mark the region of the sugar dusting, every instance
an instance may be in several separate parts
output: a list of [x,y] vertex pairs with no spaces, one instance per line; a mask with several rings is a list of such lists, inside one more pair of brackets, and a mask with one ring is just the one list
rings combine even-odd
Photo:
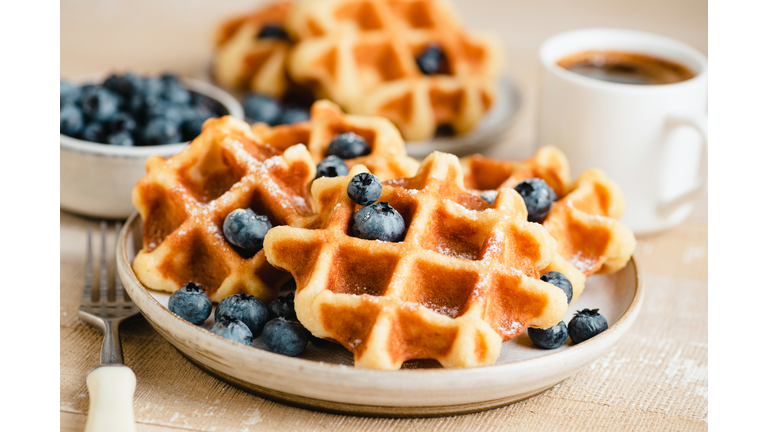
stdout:
[[597,260],[593,258],[585,256],[580,250],[569,259],[569,263],[575,267],[582,272],[586,272],[594,268],[597,263]]

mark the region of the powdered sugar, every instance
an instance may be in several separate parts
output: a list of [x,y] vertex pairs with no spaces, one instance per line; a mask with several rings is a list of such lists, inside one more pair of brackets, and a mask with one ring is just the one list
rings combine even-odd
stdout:
[[569,263],[578,269],[579,271],[584,272],[591,270],[597,263],[597,260],[593,258],[584,256],[582,251],[578,251],[569,259]]

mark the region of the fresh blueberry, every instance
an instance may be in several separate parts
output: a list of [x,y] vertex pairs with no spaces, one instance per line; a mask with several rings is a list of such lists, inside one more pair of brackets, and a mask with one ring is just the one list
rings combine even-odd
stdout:
[[533,178],[519,182],[514,188],[522,197],[526,206],[528,214],[528,221],[533,222],[540,222],[547,216],[556,197],[554,190],[542,180],[538,178]]
[[258,39],[266,39],[271,38],[287,40],[289,39],[288,35],[284,28],[278,25],[272,24],[268,24],[262,27],[257,36]]
[[329,177],[346,176],[349,172],[348,168],[342,159],[335,155],[333,156],[329,156],[323,159],[317,166],[317,171],[316,178],[325,177]]
[[225,315],[220,317],[218,321],[211,327],[210,331],[215,334],[237,343],[251,346],[253,339],[253,335],[250,329],[243,322],[236,318]]
[[307,345],[309,338],[309,333],[299,322],[286,320],[285,318],[279,317],[270,321],[265,325],[262,336],[265,343],[268,349],[273,352],[289,356],[295,356],[303,352]]
[[490,204],[494,204],[496,198],[498,194],[498,191],[492,190],[485,190],[480,194],[481,198],[482,198]]
[[453,125],[445,123],[444,124],[440,124],[436,127],[435,134],[436,137],[448,137],[455,136],[457,133]]
[[354,176],[348,185],[347,192],[350,199],[357,204],[365,206],[373,203],[381,197],[382,191],[382,187],[381,183],[377,177],[370,173],[361,173]]
[[165,72],[167,73],[162,74],[160,78],[161,81],[165,86],[180,85],[180,82],[177,74],[169,72]]
[[286,108],[283,112],[278,122],[280,124],[289,124],[308,121],[310,117],[309,111],[299,108]]
[[282,109],[277,101],[266,96],[260,95],[252,95],[247,97],[244,103],[244,109],[246,117],[256,122],[261,122],[266,123],[272,126],[277,125],[282,114]]
[[164,100],[160,100],[150,105],[146,105],[145,118],[149,121],[156,118],[164,118],[172,122],[177,125],[180,125],[185,119],[187,111],[183,105]]
[[87,141],[98,143],[106,143],[106,131],[102,123],[97,122],[93,122],[88,124],[84,127],[82,131],[81,138]]
[[253,336],[258,336],[269,318],[269,311],[262,301],[255,297],[245,293],[241,293],[228,296],[219,303],[216,309],[214,316],[217,322],[224,316],[228,316],[239,319],[249,328]]
[[568,324],[568,333],[574,345],[589,339],[605,331],[608,327],[606,319],[598,313],[598,309],[584,309],[577,312]]
[[362,137],[352,132],[347,132],[336,135],[330,143],[326,150],[326,156],[336,155],[342,159],[350,159],[370,154],[371,150],[369,143]]
[[358,210],[353,217],[352,236],[363,239],[370,240],[378,240],[390,242],[398,242],[403,240],[406,232],[404,220],[400,213],[386,202],[379,202],[364,207]]
[[144,79],[144,89],[143,87],[145,97],[150,98],[150,97],[159,98],[162,93],[164,89],[165,85],[161,79],[157,77],[148,77]]
[[131,133],[126,131],[120,131],[107,136],[106,140],[108,144],[128,147],[136,145],[135,144],[133,137]]
[[110,132],[114,134],[120,132],[126,132],[131,133],[137,128],[137,124],[133,116],[128,113],[120,112],[114,116],[110,122],[109,125]]
[[82,132],[84,125],[83,116],[79,108],[72,103],[67,103],[60,109],[60,133],[66,135],[73,137],[77,137]]
[[444,51],[438,44],[431,44],[424,49],[416,58],[416,62],[422,73],[426,75],[443,74],[448,74],[448,62]]
[[563,321],[548,329],[538,329],[529,327],[527,331],[530,339],[538,347],[546,349],[552,349],[557,348],[564,344],[568,337],[568,329]]
[[567,297],[567,301],[569,305],[571,301],[573,294],[573,288],[571,283],[567,277],[563,274],[559,272],[555,271],[549,271],[541,276],[540,279],[545,282],[552,284],[563,290]]
[[65,105],[77,103],[80,97],[80,88],[66,81],[60,80],[60,108],[63,108]]
[[258,215],[249,208],[244,209],[237,209],[231,212],[225,219],[223,226],[224,235],[227,241],[249,253],[256,253],[263,248],[263,242],[267,233],[272,227],[272,225],[266,216]]
[[170,311],[193,324],[198,325],[204,322],[210,314],[212,309],[212,302],[201,286],[194,283],[190,282],[172,294],[168,302],[168,307]]
[[176,82],[175,84],[166,84],[161,95],[165,99],[171,102],[179,104],[189,104],[191,100],[191,95],[189,91],[183,87],[180,83]]
[[182,141],[182,137],[177,123],[174,122],[163,117],[158,117],[151,120],[144,129],[143,136],[145,145],[160,145],[165,144],[178,143]]
[[112,75],[104,81],[103,86],[127,98],[135,94],[143,93],[144,84],[144,80],[140,77],[130,72],[128,72],[122,75]]
[[227,114],[226,109],[217,101],[199,93],[191,92],[192,98],[191,104],[205,112],[213,113],[213,117],[219,117]]
[[282,317],[288,320],[298,321],[295,310],[294,303],[294,293],[292,292],[284,296],[280,296],[269,305],[269,316],[271,320],[278,317]]
[[181,125],[182,137],[183,141],[190,141],[200,135],[202,131],[202,127],[207,118],[198,117],[185,120]]
[[81,98],[81,105],[83,113],[88,120],[101,122],[108,121],[117,114],[120,103],[118,95],[103,87],[95,86],[83,91]]

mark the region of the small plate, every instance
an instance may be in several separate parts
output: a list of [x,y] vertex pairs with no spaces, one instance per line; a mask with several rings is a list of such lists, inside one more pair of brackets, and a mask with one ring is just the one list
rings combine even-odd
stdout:
[[149,290],[139,282],[131,268],[132,259],[141,246],[141,219],[135,212],[126,223],[120,235],[117,252],[118,271],[127,291],[150,324],[191,362],[212,375],[246,391],[283,403],[321,411],[369,416],[412,417],[440,416],[474,412],[506,405],[543,392],[595,361],[617,342],[633,323],[639,313],[643,297],[642,283],[634,259],[622,270],[614,274],[589,277],[584,294],[567,310],[566,321],[577,309],[598,308],[609,324],[609,328],[599,335],[576,346],[565,345],[553,351],[535,348],[526,334],[503,343],[501,355],[495,365],[475,368],[442,369],[426,362],[408,362],[400,371],[385,371],[354,368],[352,354],[339,346],[318,348],[310,344],[300,356],[293,358],[266,351],[260,337],[254,341],[254,348],[235,343],[210,333],[207,329],[213,324],[212,315],[202,326],[196,326],[171,313],[167,308],[168,294]]

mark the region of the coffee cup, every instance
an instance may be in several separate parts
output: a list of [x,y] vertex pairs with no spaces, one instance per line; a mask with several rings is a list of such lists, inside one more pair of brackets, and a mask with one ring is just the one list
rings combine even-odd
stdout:
[[[599,168],[618,183],[624,193],[627,206],[622,221],[637,234],[653,233],[677,225],[691,215],[694,200],[705,189],[707,173],[707,59],[701,52],[679,41],[650,33],[623,29],[596,28],[571,31],[551,37],[540,47],[539,58],[542,73],[538,136],[538,146],[552,145],[560,148],[569,160],[572,172],[577,174],[591,168]],[[666,72],[658,68],[667,67],[668,83],[660,84],[654,77]],[[677,66],[691,74],[677,77],[672,71]]]

